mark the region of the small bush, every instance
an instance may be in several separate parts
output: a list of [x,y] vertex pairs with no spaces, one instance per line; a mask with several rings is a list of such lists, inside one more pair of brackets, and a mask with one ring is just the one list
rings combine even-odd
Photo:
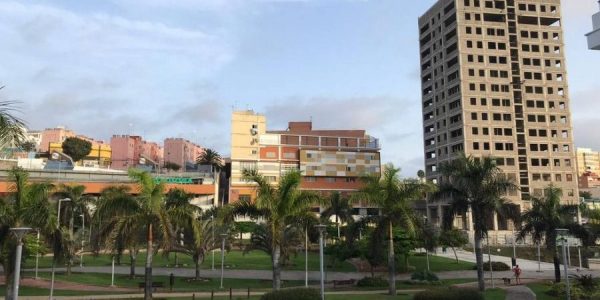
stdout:
[[380,277],[365,277],[359,280],[358,279],[357,286],[360,287],[388,287],[388,281]]
[[[505,263],[501,262],[496,262],[492,261],[493,272],[494,271],[507,271],[511,270],[511,267]],[[488,271],[490,270],[489,266],[489,262],[485,262],[483,265],[483,269],[484,271]],[[474,266],[472,270],[476,270],[478,266]]]
[[412,280],[419,281],[423,281],[432,282],[439,281],[438,277],[435,273],[425,270],[422,271],[419,271],[412,273],[411,278]]
[[315,289],[305,288],[295,288],[291,289],[287,289],[275,291],[270,292],[263,295],[260,299],[263,300],[319,300],[321,299],[319,291]]
[[415,294],[413,300],[484,300],[484,296],[475,289],[459,289],[455,288],[451,289],[445,288],[443,289],[432,289],[419,292]]

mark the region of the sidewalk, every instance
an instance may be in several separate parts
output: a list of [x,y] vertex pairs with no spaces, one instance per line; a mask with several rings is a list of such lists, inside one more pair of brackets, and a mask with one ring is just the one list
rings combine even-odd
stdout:
[[[538,262],[536,261],[522,259],[517,257],[517,263],[523,271],[538,271]],[[474,263],[476,262],[475,253],[457,249],[457,255],[459,259],[465,261]],[[495,255],[492,253],[491,257],[492,261],[503,262],[510,266],[512,265],[511,261],[511,257],[501,256]],[[554,270],[554,264],[545,262],[540,262],[540,270],[545,271]],[[454,253],[451,249],[447,249],[446,254],[438,250],[437,256],[455,259]],[[486,251],[484,254],[484,262],[488,262],[488,254]],[[570,268],[575,271],[576,271],[576,268]],[[562,271],[562,265],[561,268]]]

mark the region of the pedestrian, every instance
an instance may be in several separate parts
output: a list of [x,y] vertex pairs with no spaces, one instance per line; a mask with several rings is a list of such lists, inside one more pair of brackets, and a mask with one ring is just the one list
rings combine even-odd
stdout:
[[519,266],[520,265],[517,265],[513,268],[513,272],[515,277],[515,281],[517,285],[519,285],[521,284],[520,277],[522,271]]
[[175,281],[174,274],[172,273],[170,273],[169,280],[170,291],[173,291],[173,289]]

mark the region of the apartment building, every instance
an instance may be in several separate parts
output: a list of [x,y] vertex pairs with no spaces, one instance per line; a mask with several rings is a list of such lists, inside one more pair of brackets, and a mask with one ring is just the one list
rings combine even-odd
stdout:
[[50,143],[62,143],[68,137],[72,137],[77,136],[75,132],[62,126],[58,126],[54,128],[47,128],[42,131],[39,146],[39,152],[48,152],[50,147]]
[[[509,200],[525,209],[530,206],[530,196],[542,195],[544,187],[553,184],[563,189],[563,202],[578,202],[577,175],[572,135],[572,126],[565,60],[560,0],[438,0],[418,21],[419,26],[425,163],[426,179],[437,183],[440,179],[439,166],[462,152],[477,157],[490,155],[496,158],[497,165],[520,186],[520,190],[509,194]],[[429,202],[427,212],[430,220],[441,222],[444,208],[442,204]],[[510,230],[513,225],[497,216],[488,222],[495,230]],[[469,216],[457,216],[457,226],[470,230]]]
[[600,12],[595,13],[592,18],[593,25],[593,29],[590,33],[586,34],[587,38],[588,44],[589,49],[594,50],[600,50]]
[[[255,189],[253,184],[246,181],[242,178],[242,170],[247,169],[258,169],[271,183],[276,184],[284,173],[290,170],[300,170],[302,174],[301,189],[327,193],[333,191],[339,191],[343,193],[349,193],[360,188],[361,184],[357,178],[362,175],[379,174],[381,170],[380,155],[380,147],[378,139],[368,135],[364,130],[320,130],[312,128],[312,122],[289,122],[287,130],[268,130],[266,116],[250,111],[237,111],[232,113],[231,130],[231,171],[229,200],[234,202],[240,199],[253,199],[255,195]],[[355,214],[366,214],[366,208],[361,212],[360,208]]]
[[591,150],[590,148],[576,148],[577,168],[577,172],[578,176],[582,176],[584,173],[589,172],[600,174],[600,152]]
[[204,151],[202,147],[186,139],[180,138],[168,138],[164,140],[164,161],[174,163],[180,166],[183,170],[194,169],[196,164],[196,160]]

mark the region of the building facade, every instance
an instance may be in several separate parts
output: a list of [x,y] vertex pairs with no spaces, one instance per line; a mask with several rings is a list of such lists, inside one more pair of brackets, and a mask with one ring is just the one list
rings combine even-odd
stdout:
[[197,158],[203,153],[203,148],[200,146],[186,139],[180,138],[168,138],[164,140],[164,163],[168,162],[178,164],[183,170],[194,169],[195,167]]
[[[92,145],[90,153],[85,157],[76,163],[77,165],[85,167],[96,168],[109,168],[111,165],[111,161],[112,155],[111,146],[97,141],[90,141]],[[62,143],[50,143],[49,148],[50,153],[54,152],[58,152],[62,153]]]
[[589,172],[600,174],[600,152],[591,150],[590,148],[577,148],[576,152],[577,162],[577,170],[578,176],[582,176],[584,173]]
[[119,170],[126,170],[132,167],[136,167],[140,164],[140,160],[143,149],[143,141],[141,136],[123,135],[112,135],[110,143],[112,151],[111,168]]
[[589,49],[596,50],[600,50],[600,12],[595,13],[592,18],[593,25],[593,29],[590,33],[586,34]]
[[[367,135],[365,130],[316,130],[312,128],[312,122],[289,122],[287,130],[267,130],[266,116],[251,111],[237,111],[232,113],[231,134],[231,171],[229,201],[235,202],[241,199],[253,199],[255,195],[255,188],[253,184],[246,181],[242,178],[243,169],[256,169],[272,183],[277,184],[284,173],[290,170],[298,170],[302,171],[301,189],[326,193],[334,191],[345,193],[350,193],[360,188],[361,184],[358,179],[360,175],[379,175],[381,171],[380,154],[380,147],[378,139]],[[366,211],[356,213],[366,214]]]
[[[516,182],[520,190],[511,193],[508,198],[523,209],[530,207],[530,197],[542,195],[544,187],[553,184],[563,189],[563,202],[577,202],[577,175],[572,135],[572,126],[565,60],[560,0],[439,0],[418,20],[419,25],[425,165],[427,179],[436,183],[440,181],[439,165],[454,158],[462,152],[475,157],[493,156],[504,173]],[[440,223],[445,207],[441,204],[429,203],[427,212],[431,219]],[[497,216],[488,223],[496,230],[510,230],[513,225]],[[471,229],[467,216],[458,216],[456,225],[465,229]]]
[[75,132],[62,126],[58,126],[54,128],[48,128],[44,129],[41,133],[41,137],[39,145],[39,152],[48,152],[50,147],[50,143],[62,143],[68,137],[72,137],[76,136]]

